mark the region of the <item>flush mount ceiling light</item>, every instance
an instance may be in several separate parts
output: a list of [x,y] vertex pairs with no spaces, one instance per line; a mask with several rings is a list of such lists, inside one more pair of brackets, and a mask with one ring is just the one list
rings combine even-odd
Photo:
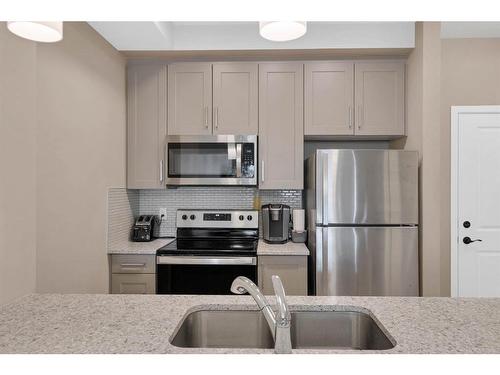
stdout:
[[293,40],[299,38],[305,34],[307,30],[307,26],[305,21],[261,21],[259,23],[260,35],[264,38],[273,41],[288,41]]
[[60,41],[63,37],[63,22],[44,22],[22,21],[9,21],[7,24],[8,29],[13,33],[21,37],[38,42],[55,42]]

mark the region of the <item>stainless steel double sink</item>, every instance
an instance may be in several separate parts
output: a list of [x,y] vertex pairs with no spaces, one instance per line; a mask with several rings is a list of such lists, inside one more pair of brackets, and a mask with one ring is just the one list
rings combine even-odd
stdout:
[[[291,333],[292,349],[346,349],[369,350],[386,350],[394,347],[394,343],[386,335],[374,319],[367,313],[359,311],[292,311]],[[202,310],[193,312],[186,316],[171,342],[174,346],[193,348],[243,348],[270,349],[274,348],[274,342],[268,325],[262,313],[257,310]]]

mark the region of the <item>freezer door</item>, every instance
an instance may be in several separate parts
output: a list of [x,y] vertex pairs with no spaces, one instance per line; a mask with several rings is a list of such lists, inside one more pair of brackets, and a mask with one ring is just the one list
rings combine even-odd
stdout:
[[381,150],[318,150],[316,157],[316,174],[317,178],[316,187],[317,223],[325,225],[336,224],[368,224],[375,225],[398,224],[418,224],[418,153],[413,151]]
[[316,266],[316,295],[367,296],[418,296],[418,227],[316,227],[316,236],[315,260]]

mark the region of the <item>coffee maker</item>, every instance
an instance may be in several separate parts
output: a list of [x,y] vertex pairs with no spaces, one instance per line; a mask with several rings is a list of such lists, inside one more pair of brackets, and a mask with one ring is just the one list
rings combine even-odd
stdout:
[[263,238],[265,242],[273,244],[282,244],[287,242],[289,237],[290,210],[289,206],[281,204],[266,204],[268,205],[263,205],[261,210],[262,218]]

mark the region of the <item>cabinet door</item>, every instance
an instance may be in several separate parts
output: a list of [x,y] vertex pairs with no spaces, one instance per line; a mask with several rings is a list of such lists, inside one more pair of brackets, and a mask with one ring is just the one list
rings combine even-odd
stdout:
[[127,187],[134,189],[148,188],[149,189],[162,188],[164,184],[164,148],[166,139],[167,125],[166,111],[167,107],[167,69],[165,65],[140,65],[128,67],[127,96]]
[[259,64],[259,155],[260,177],[259,188],[264,189],[303,189],[303,63],[286,63],[267,63]]
[[156,294],[156,279],[155,274],[112,274],[111,279],[111,294]]
[[404,62],[397,61],[395,62],[361,62],[355,64],[355,102],[356,106],[355,123],[355,135],[361,135],[400,136],[405,134],[404,115],[404,75],[405,67]]
[[307,256],[287,256],[281,255],[279,256],[259,256],[258,273],[259,287],[264,294],[269,295],[274,295],[274,290],[272,284],[272,275],[278,275],[283,283],[286,295],[307,295]]
[[254,135],[258,133],[258,63],[215,63],[213,67],[213,134],[220,134]]
[[169,81],[168,88],[168,135],[201,135],[212,134],[212,68],[210,63],[179,63],[168,66]]
[[354,80],[354,64],[351,62],[314,62],[305,64],[305,88],[304,95],[305,135],[354,135],[353,123],[354,97],[353,98]]

